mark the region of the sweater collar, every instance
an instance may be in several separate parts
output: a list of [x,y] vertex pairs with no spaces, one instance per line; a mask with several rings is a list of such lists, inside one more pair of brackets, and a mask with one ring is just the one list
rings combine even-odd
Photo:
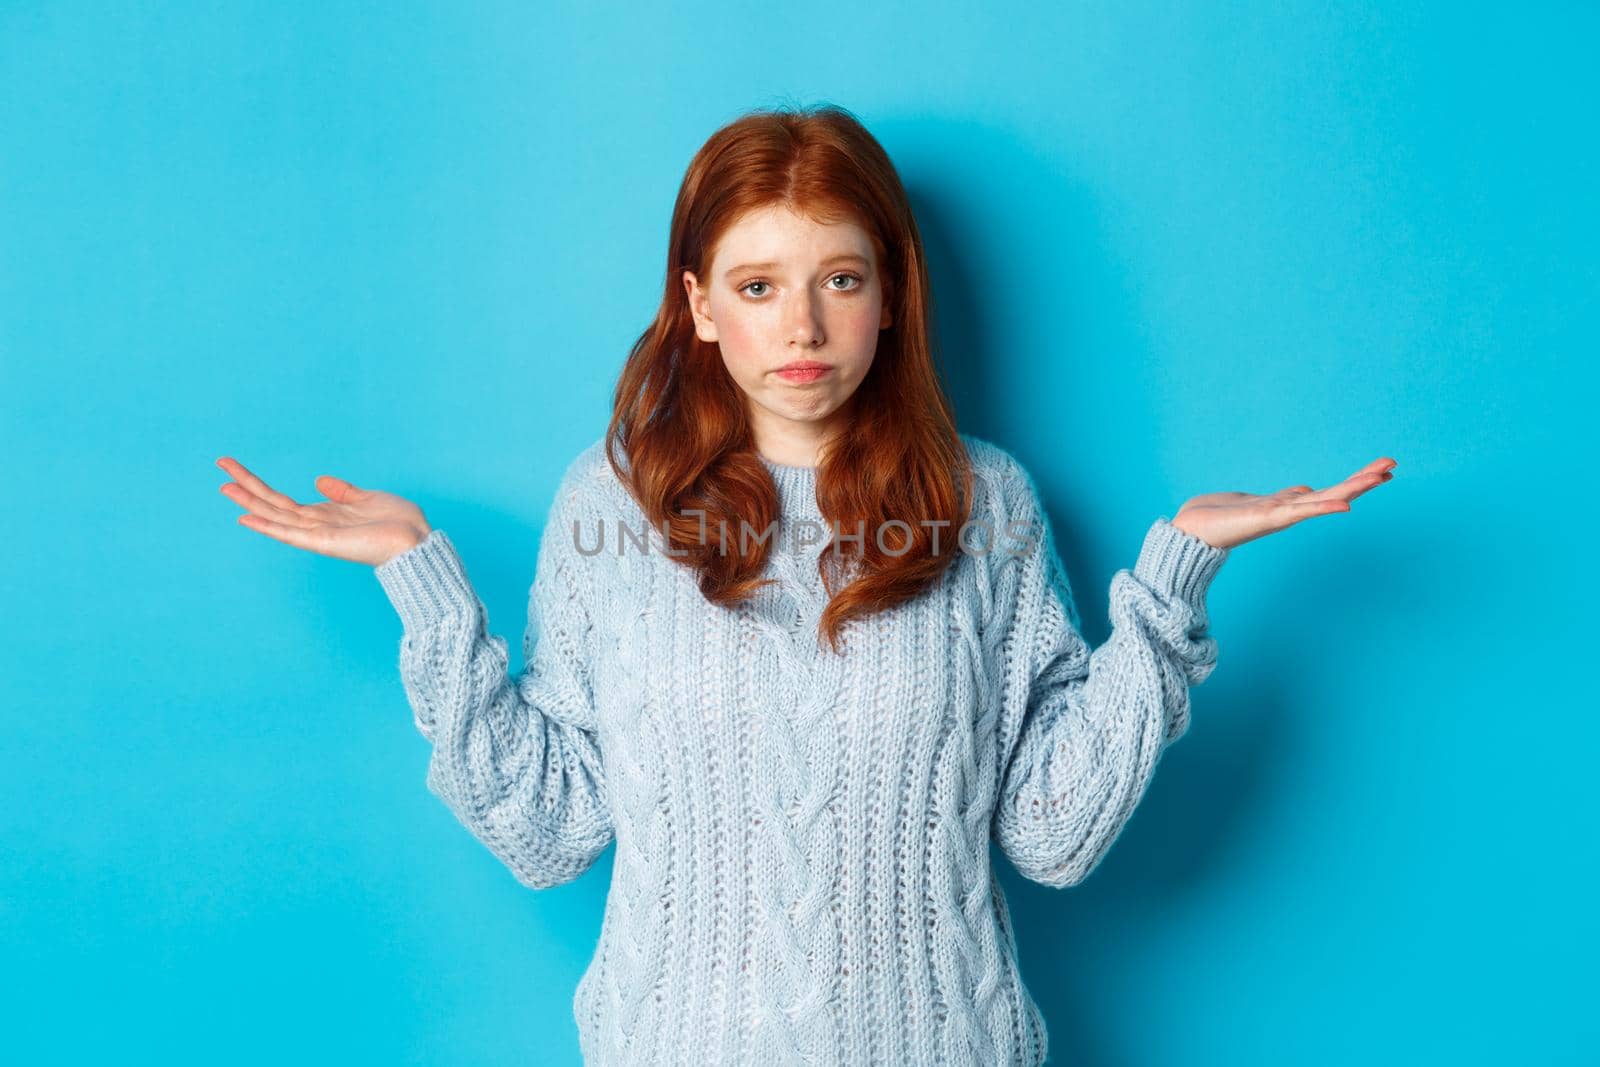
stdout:
[[816,501],[817,468],[776,463],[763,456],[759,457],[773,479],[779,498],[779,510],[784,520],[810,519],[822,522],[821,513]]

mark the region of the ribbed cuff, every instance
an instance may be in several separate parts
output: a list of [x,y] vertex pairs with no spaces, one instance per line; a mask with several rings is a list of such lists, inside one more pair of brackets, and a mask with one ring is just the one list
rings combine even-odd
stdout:
[[1230,550],[1216,547],[1172,525],[1165,515],[1153,523],[1146,535],[1133,574],[1151,588],[1168,597],[1179,597],[1193,604],[1200,603],[1211,581],[1228,556]]
[[476,596],[453,544],[441,528],[433,528],[424,541],[375,567],[374,573],[401,619],[406,629],[413,629],[451,614],[469,610],[476,605]]

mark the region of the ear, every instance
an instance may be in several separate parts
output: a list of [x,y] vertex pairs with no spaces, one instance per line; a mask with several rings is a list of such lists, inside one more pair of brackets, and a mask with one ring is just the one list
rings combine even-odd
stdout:
[[694,320],[696,336],[704,342],[713,343],[717,341],[718,337],[715,325],[710,316],[708,294],[700,288],[695,274],[691,271],[685,270],[681,276],[686,291],[688,305]]

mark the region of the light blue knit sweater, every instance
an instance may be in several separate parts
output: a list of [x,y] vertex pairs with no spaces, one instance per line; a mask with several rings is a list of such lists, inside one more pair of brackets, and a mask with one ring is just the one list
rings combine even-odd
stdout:
[[[599,944],[572,1001],[586,1064],[1041,1064],[1048,1044],[1042,1015],[1020,977],[1008,907],[988,861],[991,835],[1023,876],[1053,887],[1080,883],[1107,852],[1144,792],[1163,748],[1187,730],[1190,688],[1214,669],[1217,643],[1206,634],[1205,590],[1228,554],[1157,519],[1132,566],[1110,582],[1111,637],[1090,654],[1033,479],[1007,451],[963,433],[979,479],[973,514],[999,534],[992,551],[979,530],[939,583],[914,600],[846,629],[842,656],[815,640],[824,594],[802,519],[819,523],[814,469],[770,464],[784,516],[768,574],[783,581],[737,611],[710,604],[614,475],[597,440],[568,467],[546,521],[530,598],[523,673],[509,675],[506,640],[487,631],[484,609],[443,529],[374,570],[403,623],[399,666],[417,727],[433,746],[426,784],[524,885],[543,888],[575,880],[614,839],[617,848]],[[640,539],[618,545],[619,524]]]

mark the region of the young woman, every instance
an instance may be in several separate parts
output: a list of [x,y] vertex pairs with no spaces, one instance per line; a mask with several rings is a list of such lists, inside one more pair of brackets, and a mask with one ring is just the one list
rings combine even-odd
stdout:
[[1149,528],[1134,564],[1110,582],[1111,637],[1091,654],[1031,475],[1001,446],[957,431],[930,351],[928,282],[922,243],[901,183],[885,151],[846,110],[753,112],[715,133],[690,163],[674,207],[664,300],[621,371],[608,430],[568,466],[543,529],[524,640],[526,670],[514,677],[450,539],[406,499],[325,475],[315,481],[326,502],[299,504],[224,457],[241,524],[293,546],[371,565],[403,623],[399,666],[417,727],[433,746],[426,783],[524,885],[543,888],[575,880],[614,839],[617,849],[599,945],[573,999],[584,1057],[590,1063],[1040,1064],[1047,1053],[1046,1027],[1019,974],[1007,903],[988,862],[991,836],[1024,877],[1059,888],[1081,882],[1104,856],[1145,791],[1161,751],[1188,728],[1189,691],[1214,669],[1217,643],[1206,632],[1205,590],[1232,547],[1317,515],[1349,511],[1351,500],[1392,476],[1385,457],[1321,492],[1299,484],[1265,496],[1230,491],[1197,496]]

